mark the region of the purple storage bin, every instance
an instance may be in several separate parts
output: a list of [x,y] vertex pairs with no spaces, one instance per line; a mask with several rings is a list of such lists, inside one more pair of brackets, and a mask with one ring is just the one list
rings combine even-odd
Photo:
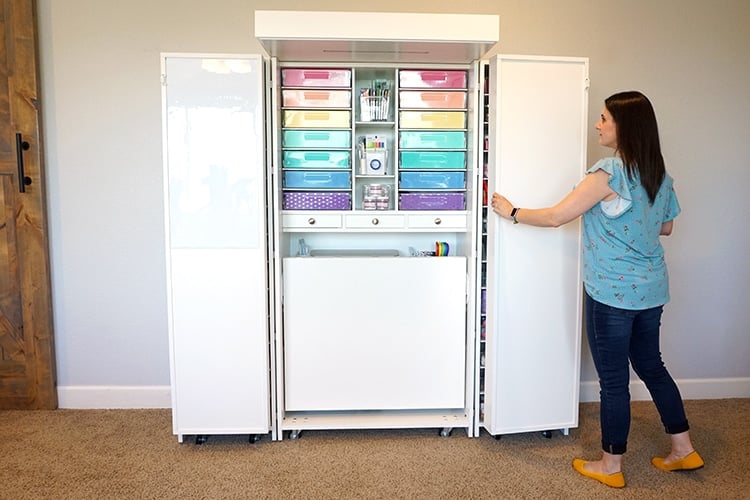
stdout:
[[[486,309],[487,303],[486,299],[487,293],[485,289],[484,288],[481,292],[481,312],[482,314],[486,314],[487,308]],[[482,324],[483,328],[484,326],[484,321]]]
[[287,210],[351,210],[351,194],[347,192],[298,192],[283,192],[283,208]]
[[465,206],[465,198],[464,193],[401,193],[399,197],[399,210],[464,210]]

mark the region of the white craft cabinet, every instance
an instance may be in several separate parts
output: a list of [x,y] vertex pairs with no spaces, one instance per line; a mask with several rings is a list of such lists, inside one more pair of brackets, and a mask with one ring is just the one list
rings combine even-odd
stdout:
[[[497,189],[519,203],[534,206],[554,204],[582,178],[585,164],[588,68],[586,59],[502,56],[478,60],[493,43],[423,44],[419,40],[378,46],[386,60],[369,61],[363,42],[297,38],[325,22],[313,22],[306,12],[300,25],[276,34],[279,18],[256,15],[256,35],[272,57],[177,56],[165,58],[165,194],[174,432],[181,442],[184,435],[271,433],[275,440],[313,429],[408,428],[463,429],[469,436],[570,428],[577,425],[581,306],[579,227],[540,229],[500,221],[487,206],[487,196]],[[466,82],[449,88],[415,88],[401,74],[459,72]],[[350,80],[311,86],[285,81],[284,70],[318,72],[343,71]],[[384,115],[363,114],[361,90],[387,84],[392,102]],[[362,158],[358,146],[363,135],[385,139],[385,155]],[[444,206],[408,205],[402,194],[435,194]],[[440,135],[438,146],[409,142],[424,132]],[[434,18],[444,31],[456,30],[455,21],[441,15]],[[173,82],[172,74],[187,76],[184,94]],[[448,257],[420,256],[447,247]],[[203,113],[211,107],[222,109],[207,122]],[[393,48],[413,50],[410,55],[389,54]],[[322,199],[298,195],[307,192],[325,193]],[[435,183],[434,173],[444,174],[445,184]],[[356,57],[347,52],[352,46],[364,52]],[[401,14],[382,23],[391,27]]]
[[[276,408],[278,435],[295,437],[309,429],[433,427],[446,434],[456,427],[474,433],[474,295],[470,285],[476,281],[477,223],[475,218],[478,186],[476,143],[473,121],[479,107],[477,64],[338,63],[290,62],[271,58],[269,85],[278,125],[272,132],[272,158],[274,215],[281,223],[274,229],[276,256]],[[371,93],[391,100],[367,110]],[[373,154],[359,148],[379,143]]]

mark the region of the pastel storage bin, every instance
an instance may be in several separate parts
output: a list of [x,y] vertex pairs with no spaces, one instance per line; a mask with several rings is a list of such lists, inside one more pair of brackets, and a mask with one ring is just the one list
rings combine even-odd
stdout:
[[338,130],[334,131],[320,130],[282,130],[282,146],[286,148],[351,148],[351,131],[347,130]]
[[466,167],[466,153],[463,151],[400,151],[400,169],[462,169]]
[[283,208],[286,210],[351,210],[351,194],[343,192],[300,192],[287,192],[283,193]]
[[351,106],[351,91],[347,90],[282,89],[282,106],[287,107],[340,108],[347,108]]
[[284,171],[284,188],[316,189],[351,188],[351,179],[350,172],[346,171],[336,172],[338,171]]
[[350,127],[351,121],[351,111],[335,110],[283,110],[282,126],[287,127],[312,128],[341,128]]
[[399,147],[407,149],[466,149],[466,134],[461,131],[405,131],[400,133],[399,138]]
[[399,86],[402,88],[429,88],[452,89],[463,89],[467,88],[467,75],[466,71],[458,70],[401,70],[399,73]]
[[466,113],[462,111],[401,111],[399,115],[400,128],[414,128],[427,129],[431,128],[440,129],[461,129],[465,128],[466,120]]
[[282,163],[283,168],[312,168],[335,169],[347,169],[351,167],[351,151],[311,151],[287,150],[283,152]]
[[465,172],[436,172],[400,172],[400,189],[463,189],[465,186]]
[[399,196],[399,210],[464,210],[465,206],[465,200],[464,193],[401,193]]
[[351,71],[347,69],[304,68],[284,68],[282,71],[282,86],[289,87],[351,87]]
[[399,104],[401,108],[427,108],[450,109],[462,109],[466,108],[467,96],[466,92],[460,91],[401,91],[399,94]]

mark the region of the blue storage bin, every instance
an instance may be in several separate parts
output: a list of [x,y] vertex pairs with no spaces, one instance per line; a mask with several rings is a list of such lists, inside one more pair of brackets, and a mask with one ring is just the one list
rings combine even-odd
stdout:
[[348,169],[351,165],[351,151],[309,151],[287,150],[283,152],[282,162],[283,168],[313,168],[336,169]]
[[333,131],[321,130],[284,130],[282,133],[282,146],[289,148],[351,148],[351,131],[347,130],[337,130]]
[[466,153],[463,151],[402,151],[400,154],[400,169],[462,169],[466,168]]
[[399,147],[409,149],[466,149],[466,133],[462,131],[402,131],[399,136]]
[[399,189],[463,189],[465,186],[465,172],[401,172]]
[[284,187],[289,188],[300,188],[304,189],[311,188],[317,189],[324,188],[351,188],[351,177],[349,171],[284,171]]

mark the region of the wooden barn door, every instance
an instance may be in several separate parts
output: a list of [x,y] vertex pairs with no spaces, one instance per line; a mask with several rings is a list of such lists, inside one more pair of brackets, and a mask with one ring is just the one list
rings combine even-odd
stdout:
[[54,409],[57,405],[51,304],[50,273],[41,140],[39,117],[35,2],[31,0],[0,0],[0,163],[0,409]]

